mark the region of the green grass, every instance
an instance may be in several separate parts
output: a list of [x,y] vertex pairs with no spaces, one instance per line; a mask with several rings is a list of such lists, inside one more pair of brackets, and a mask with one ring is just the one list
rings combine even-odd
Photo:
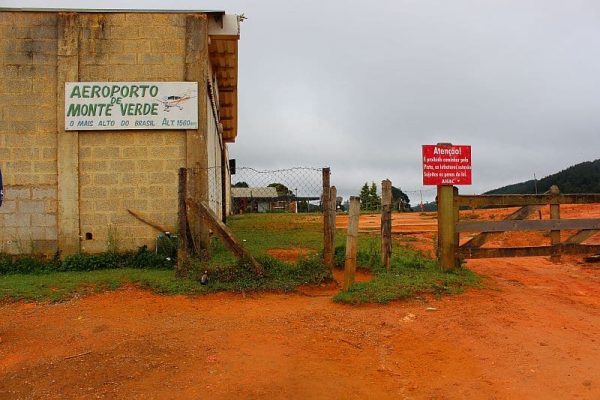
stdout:
[[476,274],[465,268],[461,268],[449,271],[442,271],[435,260],[426,257],[420,253],[404,247],[395,247],[392,256],[390,270],[383,268],[380,262],[378,249],[374,254],[364,254],[364,250],[360,250],[357,259],[358,266],[373,271],[373,278],[367,282],[359,282],[352,285],[347,291],[343,291],[334,296],[334,301],[341,303],[357,304],[370,303],[381,303],[385,304],[391,301],[411,298],[423,294],[432,294],[436,296],[459,294],[469,287],[480,287],[480,279]]
[[[299,214],[283,213],[281,214],[246,214],[229,217],[227,223],[236,236],[251,253],[256,256],[266,255],[266,250],[273,248],[285,248],[300,247],[309,249],[316,252],[321,250],[323,245],[322,232],[322,215],[313,213],[307,214]],[[342,237],[340,233],[339,237],[340,241]]]
[[[208,293],[218,291],[290,291],[302,284],[316,284],[331,280],[331,275],[318,257],[306,258],[293,265],[268,257],[258,259],[266,272],[258,277],[244,261],[233,265],[212,268],[209,272],[210,282],[205,287],[199,283],[199,269],[190,278],[177,278],[173,270],[121,268],[82,272],[52,272],[32,274],[12,274],[0,276],[0,300],[51,301],[63,301],[77,296],[119,289],[122,285],[132,284],[162,294],[184,294],[188,295]],[[202,263],[196,266],[206,267]]]
[[[0,300],[60,301],[81,295],[116,289],[124,285],[132,284],[163,294],[200,294],[218,291],[290,291],[303,284],[317,284],[331,280],[331,273],[323,265],[319,255],[322,248],[322,216],[318,214],[247,214],[228,218],[228,224],[238,239],[263,266],[265,273],[259,276],[250,269],[247,263],[237,261],[218,239],[212,241],[211,261],[192,260],[190,275],[186,278],[178,278],[172,269],[164,269],[164,265],[154,265],[150,254],[137,252],[137,268],[129,268],[125,265],[117,269],[100,269],[106,264],[103,256],[80,259],[73,258],[73,263],[60,263],[63,271],[70,266],[91,270],[79,272],[57,272],[49,268],[41,268],[35,264],[21,263],[13,272],[28,272],[0,275]],[[391,271],[382,270],[379,259],[380,240],[375,233],[359,234],[358,267],[374,272],[371,282],[354,284],[350,289],[335,296],[334,301],[356,304],[368,302],[386,303],[393,300],[407,298],[422,293],[432,293],[436,295],[459,293],[469,286],[477,285],[479,281],[476,275],[465,269],[449,272],[441,272],[434,261],[395,243]],[[312,250],[312,254],[296,263],[287,263],[267,256],[267,251],[273,248],[302,248]],[[338,230],[336,237],[336,264],[343,267],[345,232]],[[206,286],[199,285],[199,278],[205,269],[209,271],[210,283]]]
[[165,292],[175,293],[177,288],[184,284],[185,280],[181,281],[175,278],[174,271],[168,270],[145,270],[125,268],[82,272],[52,272],[41,274],[15,274],[0,276],[0,299],[35,301],[47,300],[52,301],[59,301],[68,299],[78,295],[82,295],[105,291],[114,290],[126,284],[137,284],[141,286],[155,287]]

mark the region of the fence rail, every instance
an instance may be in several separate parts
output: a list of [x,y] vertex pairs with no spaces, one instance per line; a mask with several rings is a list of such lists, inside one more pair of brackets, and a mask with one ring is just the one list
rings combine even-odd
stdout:
[[[560,206],[566,204],[600,204],[600,194],[560,194],[558,187],[554,186],[549,193],[535,195],[459,195],[457,188],[450,186],[439,186],[438,191],[438,258],[443,269],[450,269],[459,266],[461,259],[507,257],[551,256],[556,262],[562,254],[586,254],[600,251],[600,245],[587,245],[581,243],[600,232],[600,219],[560,219]],[[540,246],[492,248],[482,248],[483,244],[502,232],[519,232],[522,231],[550,231],[550,246]],[[474,207],[493,206],[523,206],[501,221],[460,221],[460,208],[465,206]],[[539,210],[543,206],[550,206],[550,220],[525,220],[528,216]],[[462,245],[460,245],[460,232],[481,232]],[[562,242],[561,233],[564,229],[578,231]]]

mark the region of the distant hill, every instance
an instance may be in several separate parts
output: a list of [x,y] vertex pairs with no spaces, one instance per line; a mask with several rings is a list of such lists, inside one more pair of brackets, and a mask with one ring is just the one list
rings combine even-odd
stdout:
[[[537,192],[542,193],[547,192],[552,185],[557,185],[562,193],[600,193],[600,159],[593,161],[583,162],[570,167],[557,173],[545,177],[537,181]],[[534,194],[536,191],[535,187],[536,185],[534,180],[527,181],[506,186],[486,192],[485,194]]]

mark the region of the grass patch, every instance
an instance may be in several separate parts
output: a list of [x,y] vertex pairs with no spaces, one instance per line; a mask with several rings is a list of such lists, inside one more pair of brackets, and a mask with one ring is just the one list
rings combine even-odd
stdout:
[[[228,224],[236,236],[257,259],[264,269],[264,275],[256,275],[246,262],[236,260],[219,239],[213,239],[211,247],[211,261],[192,260],[190,275],[184,279],[176,277],[171,264],[147,249],[142,247],[136,252],[118,254],[109,252],[95,255],[76,254],[61,260],[57,258],[45,261],[28,258],[0,257],[0,300],[61,301],[81,295],[116,289],[125,285],[132,284],[163,294],[200,294],[218,291],[291,291],[300,285],[325,283],[333,278],[323,264],[320,255],[323,244],[322,231],[322,216],[318,214],[283,214],[247,214],[228,218]],[[386,303],[393,300],[406,298],[425,292],[437,295],[460,293],[465,287],[477,285],[479,281],[476,275],[465,269],[448,272],[441,272],[435,262],[417,252],[395,245],[391,271],[384,270],[380,263],[380,241],[377,234],[364,233],[359,236],[358,264],[360,268],[372,271],[374,275],[370,282],[354,284],[350,289],[335,296],[334,301],[356,304],[368,302]],[[267,251],[274,248],[302,248],[311,250],[312,254],[293,263],[284,262],[268,256]],[[335,262],[338,267],[343,267],[345,252],[345,232],[338,230],[335,243],[336,247]],[[209,284],[204,286],[199,283],[199,278],[206,269],[209,276]]]
[[110,269],[98,271],[78,272],[51,272],[43,274],[13,274],[0,276],[0,296],[1,300],[52,301],[61,301],[78,296],[105,291],[114,290],[126,284],[157,281],[168,282],[169,275],[175,280],[174,272],[165,270],[143,270],[126,268],[124,269]]
[[[323,236],[322,215],[315,213],[297,214],[283,213],[281,214],[245,214],[228,217],[227,224],[246,248],[256,257],[267,255],[267,249],[278,248],[306,248],[315,252],[321,251],[323,246]],[[336,234],[336,244],[343,244],[345,240],[345,232],[339,231]]]
[[362,255],[362,260],[372,261],[371,265],[360,264],[360,258],[357,256],[357,264],[372,270],[374,274],[373,278],[367,282],[359,282],[352,285],[347,291],[343,291],[334,296],[334,302],[353,304],[374,303],[386,304],[391,301],[411,298],[417,295],[428,293],[436,296],[458,294],[463,292],[468,287],[476,287],[480,285],[479,277],[471,271],[465,268],[456,269],[451,271],[442,271],[435,260],[425,257],[421,253],[405,248],[395,248],[392,257],[390,271],[382,267],[380,261],[370,254]]
[[251,271],[248,263],[240,262],[234,265],[219,267],[209,267],[209,285],[201,285],[197,278],[205,264],[196,262],[194,274],[188,278],[177,278],[173,270],[157,270],[128,268],[110,269],[82,272],[49,272],[41,274],[12,274],[0,276],[0,299],[12,301],[63,301],[76,297],[106,291],[115,290],[123,286],[132,284],[162,294],[181,294],[190,295],[208,293],[218,291],[290,291],[303,284],[316,284],[329,281],[333,278],[317,256],[300,260],[295,264],[288,264],[269,257],[264,257],[259,259],[265,270],[264,275],[258,276]]

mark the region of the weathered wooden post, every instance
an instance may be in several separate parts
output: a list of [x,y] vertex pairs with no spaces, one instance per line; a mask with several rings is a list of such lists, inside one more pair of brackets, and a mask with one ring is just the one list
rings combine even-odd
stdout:
[[[550,194],[552,195],[550,203],[550,219],[555,220],[560,220],[560,205],[559,201],[560,191],[558,185],[552,185],[550,189]],[[561,234],[560,230],[553,230],[550,232],[550,236],[552,248],[551,261],[554,262],[560,262],[561,256],[560,248],[561,238]]]
[[333,269],[333,251],[332,230],[330,214],[330,200],[331,196],[330,179],[330,168],[323,168],[322,173],[323,186],[322,199],[323,224],[324,230],[323,232],[324,236],[324,242],[323,259],[324,263],[328,268]]
[[335,186],[332,186],[330,190],[330,199],[329,216],[329,220],[330,232],[329,230],[331,244],[332,248],[332,269],[334,263],[333,258],[335,251],[335,245],[336,223],[337,199],[337,190]]
[[187,273],[189,243],[188,242],[188,224],[186,200],[187,196],[187,168],[180,168],[178,172],[178,243],[177,260],[176,273],[179,277]]
[[454,198],[455,188],[449,185],[441,185],[437,187],[438,206],[438,210],[437,214],[438,218],[438,258],[440,266],[443,270],[453,269],[457,266],[455,253],[456,251],[456,240],[457,236],[456,229]]
[[392,214],[391,210],[392,206],[392,185],[391,180],[387,179],[382,181],[381,213],[381,260],[382,264],[386,269],[390,270],[390,265],[392,250],[392,240],[391,236],[392,228]]
[[356,196],[351,196],[349,203],[349,218],[347,234],[344,274],[343,290],[348,290],[355,280],[356,262],[358,238],[358,228],[360,213],[360,198]]

